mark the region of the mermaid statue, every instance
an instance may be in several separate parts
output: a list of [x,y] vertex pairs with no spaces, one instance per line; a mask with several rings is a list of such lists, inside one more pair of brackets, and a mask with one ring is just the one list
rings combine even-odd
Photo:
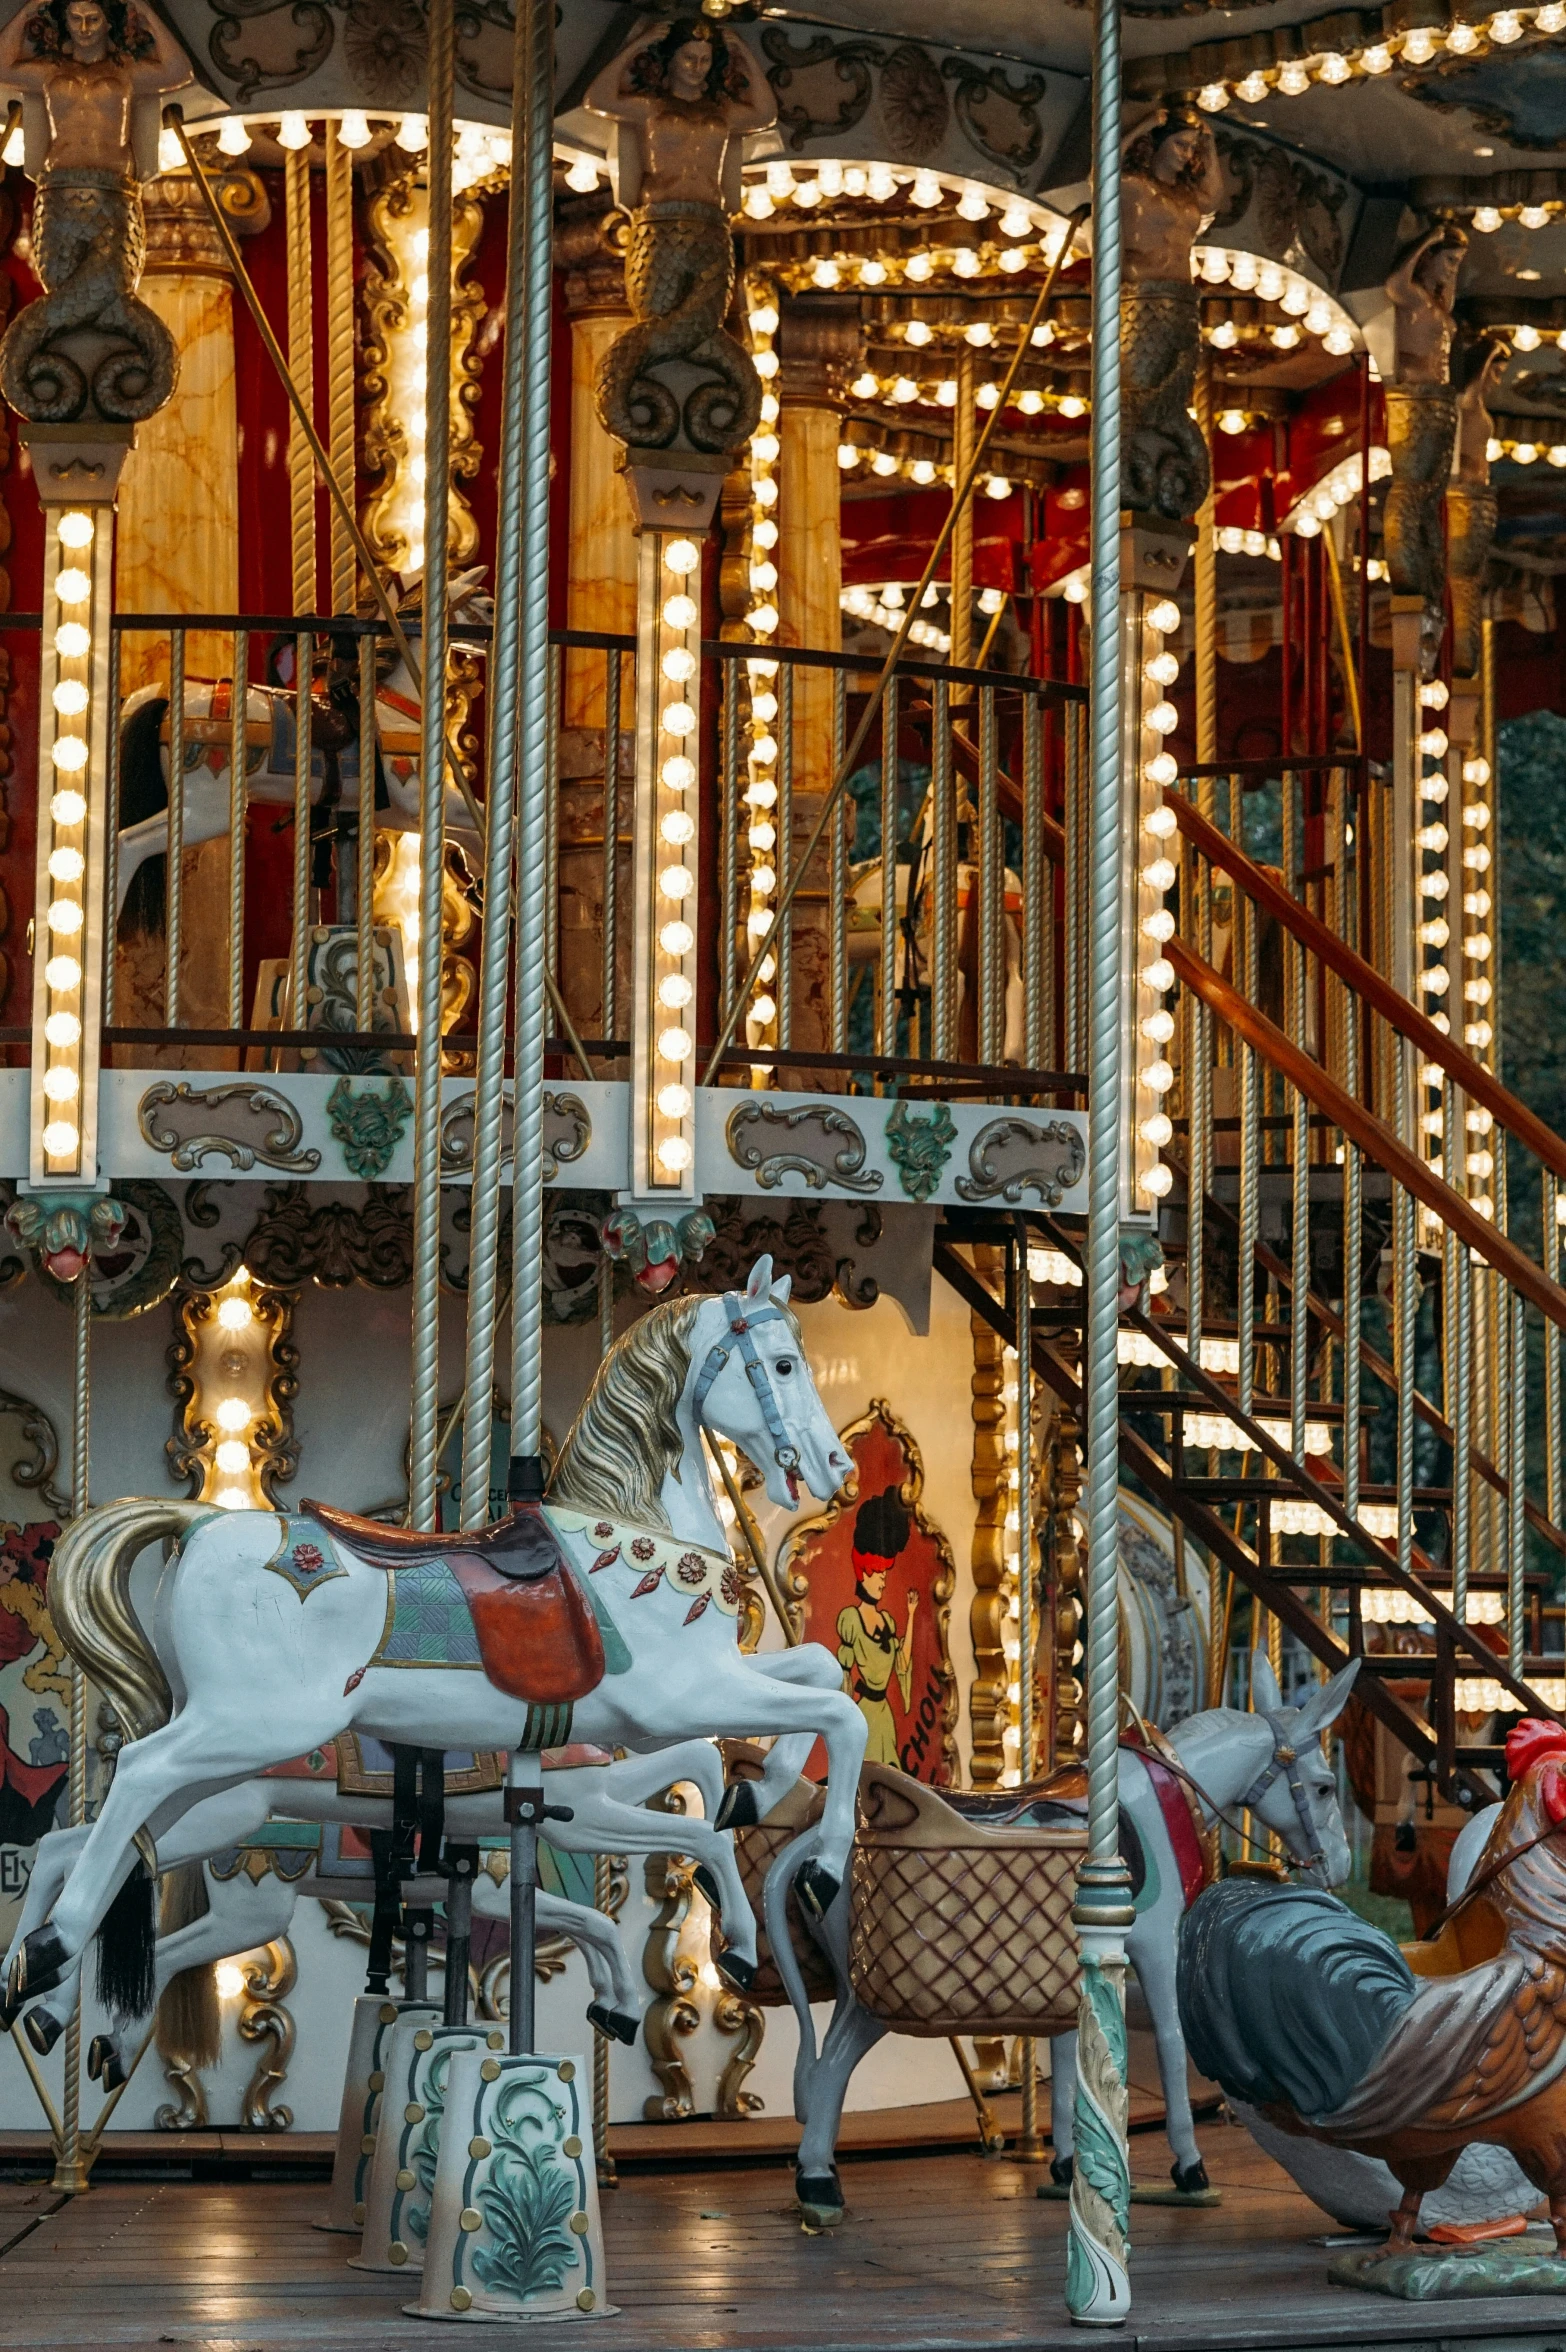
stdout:
[[[718,456],[742,446],[759,422],[761,385],[747,351],[723,325],[733,289],[734,260],[724,183],[731,142],[776,120],[774,100],[749,49],[701,18],[683,17],[639,35],[595,77],[585,104],[621,125],[620,194],[631,215],[625,251],[625,289],[633,322],[603,356],[596,387],[597,410],[607,431],[633,453],[687,448]],[[681,362],[703,378],[684,393],[657,373],[667,362]]]
[[156,16],[141,13],[127,0],[47,0],[36,12],[22,8],[0,36],[0,82],[43,102],[48,138],[39,167],[32,230],[33,264],[46,292],[18,314],[0,344],[0,392],[31,423],[133,423],[149,418],[169,400],[176,381],[179,355],[167,326],[137,295],[146,245],[140,186],[131,141],[134,102],[174,91],[192,79],[184,53]]
[[1467,242],[1464,232],[1453,224],[1437,224],[1404,251],[1385,287],[1394,311],[1396,361],[1384,394],[1392,477],[1383,518],[1384,548],[1393,595],[1422,598],[1421,669],[1431,675],[1443,633],[1446,562],[1442,517],[1458,426],[1458,395],[1449,378],[1456,285]]
[[1132,136],[1123,154],[1123,290],[1121,311],[1123,496],[1126,507],[1176,522],[1193,519],[1209,488],[1209,458],[1204,438],[1191,417],[1200,340],[1199,292],[1191,277],[1191,247],[1222,201],[1222,175],[1213,134],[1202,116],[1173,107],[1161,122]]

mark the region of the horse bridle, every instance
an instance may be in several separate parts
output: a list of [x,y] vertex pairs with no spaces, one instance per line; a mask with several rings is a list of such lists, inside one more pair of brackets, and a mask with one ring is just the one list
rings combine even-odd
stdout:
[[698,1428],[703,1426],[706,1401],[714,1383],[737,1347],[773,1445],[775,1462],[786,1474],[798,1473],[799,1453],[789,1440],[766,1366],[754,1344],[753,1331],[764,1322],[787,1320],[784,1310],[770,1301],[754,1308],[738,1293],[723,1293],[723,1304],[728,1320],[729,1339],[716,1341],[705,1356],[692,1399],[693,1416]]
[[1282,1714],[1259,1710],[1268,1724],[1274,1742],[1272,1758],[1238,1801],[1243,1810],[1255,1810],[1279,1777],[1286,1779],[1309,1852],[1304,1857],[1304,1867],[1324,1865],[1325,1859],[1317,1826],[1300,1770],[1297,1751],[1291,1743]]

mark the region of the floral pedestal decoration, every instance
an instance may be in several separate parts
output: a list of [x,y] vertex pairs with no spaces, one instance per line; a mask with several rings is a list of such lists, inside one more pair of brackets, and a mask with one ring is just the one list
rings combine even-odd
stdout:
[[449,2077],[455,2058],[470,2052],[480,2055],[504,2047],[504,2029],[481,2025],[451,2026],[400,2013],[387,2038],[379,2123],[366,2196],[363,2244],[350,2266],[371,2271],[419,2270],[424,2263]]
[[430,2024],[440,2015],[434,2004],[395,2003],[381,1995],[363,1994],[355,2000],[327,2215],[314,2226],[329,2232],[358,2234],[364,2226],[368,2183],[375,2148],[388,2039],[400,2017]]
[[470,2048],[451,2065],[420,2299],[405,2309],[417,2317],[482,2320],[609,2316],[591,2120],[591,2069],[583,2059],[527,2055],[496,2058]]

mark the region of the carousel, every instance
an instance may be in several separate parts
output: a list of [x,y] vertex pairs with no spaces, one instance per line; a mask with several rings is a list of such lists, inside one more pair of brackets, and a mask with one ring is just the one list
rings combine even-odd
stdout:
[[1566,1513],[1563,1411],[1565,692],[1566,6],[1409,0],[1309,17],[1296,0],[760,8],[753,0],[24,0],[0,32],[0,2345],[414,2345],[430,2321],[596,2328],[625,2352],[1065,2345],[1082,2326],[1224,2348],[1552,2342],[1566,2313]]

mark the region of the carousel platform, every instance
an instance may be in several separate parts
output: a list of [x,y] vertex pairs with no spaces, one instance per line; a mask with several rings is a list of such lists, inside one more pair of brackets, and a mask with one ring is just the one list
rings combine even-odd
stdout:
[[[567,2327],[536,2323],[506,2333],[544,2352],[844,2352],[1060,2352],[1085,2340],[1064,2319],[1065,2208],[1036,2199],[1037,2167],[939,2150],[897,2160],[868,2153],[846,2170],[849,2216],[837,2234],[808,2238],[796,2228],[783,2165],[633,2173],[604,2201],[609,2285],[619,2315]],[[402,2316],[412,2281],[346,2269],[350,2241],[314,2230],[321,2192],[305,2183],[111,2182],[72,2204],[23,2183],[0,2185],[0,2346],[47,2352],[178,2345],[190,2352],[395,2352],[431,2341],[431,2325]],[[1137,2207],[1133,2322],[1115,2340],[1164,2352],[1358,2352],[1384,2346],[1431,2352],[1504,2345],[1516,2352],[1559,2352],[1566,2339],[1566,2303],[1477,2302],[1440,2309],[1398,2306],[1328,2285],[1323,2217],[1241,2131],[1211,2122],[1200,2129],[1204,2155],[1224,2202],[1208,2210]],[[1133,2173],[1160,2178],[1162,2140],[1133,2141]]]

